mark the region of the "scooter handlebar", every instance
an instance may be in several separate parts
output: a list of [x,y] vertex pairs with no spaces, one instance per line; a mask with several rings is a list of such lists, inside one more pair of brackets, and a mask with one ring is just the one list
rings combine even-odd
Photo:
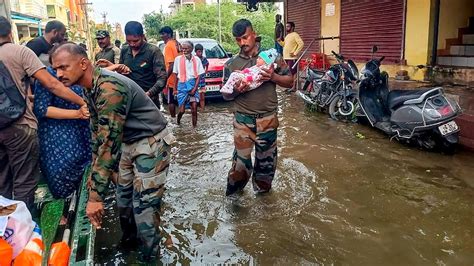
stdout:
[[331,52],[338,60],[343,61],[344,61],[344,57],[342,55],[338,54],[332,50]]

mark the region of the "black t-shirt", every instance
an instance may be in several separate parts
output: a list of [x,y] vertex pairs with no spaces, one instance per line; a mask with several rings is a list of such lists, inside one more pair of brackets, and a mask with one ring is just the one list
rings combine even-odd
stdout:
[[279,37],[282,40],[284,40],[284,25],[280,22],[276,24],[275,29],[275,39],[276,41]]
[[164,87],[166,83],[166,73],[163,54],[157,46],[147,43],[145,43],[137,54],[133,57],[131,48],[127,46],[121,50],[120,63],[130,67],[131,73],[126,76],[134,81],[145,91],[150,90],[160,78],[162,82],[159,87]]
[[29,48],[38,56],[39,56],[42,54],[48,54],[52,47],[52,45],[47,42],[43,36],[41,36],[29,41],[26,45]]

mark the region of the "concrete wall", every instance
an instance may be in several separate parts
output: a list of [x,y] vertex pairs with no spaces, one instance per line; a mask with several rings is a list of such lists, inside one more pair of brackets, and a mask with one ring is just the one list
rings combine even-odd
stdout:
[[9,0],[0,0],[0,16],[2,16],[10,20],[10,4]]
[[[321,0],[321,36],[325,37],[336,36],[340,36],[340,24],[341,4],[341,0]],[[335,52],[339,52],[339,45],[340,43],[338,38],[334,40],[324,40],[324,50],[325,54],[331,54],[331,50],[334,50]],[[334,8],[334,12],[329,12],[332,10],[326,10],[329,9]],[[322,52],[322,41],[320,45]]]
[[46,6],[44,0],[19,0],[20,7],[21,11],[19,12],[26,14],[36,16],[42,18],[47,18]]
[[430,24],[431,0],[407,0],[407,2],[405,36],[405,57],[407,65],[406,69],[409,73],[411,79],[423,80],[426,72],[415,67],[407,67],[409,66],[424,65],[429,62],[430,30],[429,32]]
[[[424,65],[428,63],[429,57],[429,46],[430,37],[429,33],[430,21],[430,4],[431,0],[407,0],[406,28],[405,47],[405,58],[408,65],[382,65],[381,69],[387,71],[391,77],[395,77],[397,70],[407,70],[411,79],[422,80],[425,78],[425,70],[415,66],[420,65]],[[321,0],[321,36],[339,36],[340,32],[341,0]],[[325,41],[325,53],[330,55],[332,50],[339,52],[340,45],[340,40]],[[333,16],[326,16],[327,3],[335,5],[335,12]],[[335,60],[330,56],[331,63],[335,63]],[[362,63],[358,65],[359,69],[366,63]]]
[[446,49],[446,39],[458,37],[458,28],[462,28],[468,26],[468,20],[470,16],[474,16],[474,0],[441,0],[440,15],[439,28],[438,49]]
[[67,14],[68,8],[67,10],[65,3],[64,5],[64,1],[50,0],[46,0],[46,5],[52,5],[54,6],[56,18],[52,19],[53,20],[57,20],[61,22],[65,25],[68,26],[68,18]]
[[[419,69],[416,65],[425,65],[429,63],[432,40],[432,27],[431,29],[433,7],[432,0],[407,0],[406,13],[405,42],[405,54],[406,65],[383,65],[381,68],[386,71],[393,77],[398,70],[407,70],[411,79],[418,80],[424,80],[426,75],[426,69]],[[470,16],[474,16],[474,0],[441,0],[441,6],[439,28],[438,49],[444,49],[446,38],[457,38],[458,28],[466,27]],[[340,30],[341,0],[321,0],[321,36],[339,36]],[[339,40],[324,41],[324,52],[329,56],[331,49],[339,53]],[[326,16],[327,4],[334,4],[335,8],[334,16]],[[291,1],[287,1],[286,4],[291,4]],[[330,61],[334,64],[334,59]],[[363,63],[358,66],[363,66]]]
[[429,56],[428,52],[429,46],[430,9],[430,0],[408,0],[407,3],[405,42],[405,58],[408,65],[414,65],[425,64],[428,62]]

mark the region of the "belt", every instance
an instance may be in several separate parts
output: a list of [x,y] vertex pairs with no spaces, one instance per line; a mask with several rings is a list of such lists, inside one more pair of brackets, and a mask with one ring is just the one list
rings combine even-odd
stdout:
[[175,138],[171,132],[169,131],[167,127],[166,126],[163,130],[153,136],[152,137],[157,141],[161,139],[163,139],[166,144],[170,145],[174,143],[175,142]]
[[236,114],[237,113],[244,116],[248,116],[254,118],[261,118],[269,116],[274,114],[278,112],[277,111],[276,109],[265,113],[253,114],[249,114],[238,112],[236,110]]

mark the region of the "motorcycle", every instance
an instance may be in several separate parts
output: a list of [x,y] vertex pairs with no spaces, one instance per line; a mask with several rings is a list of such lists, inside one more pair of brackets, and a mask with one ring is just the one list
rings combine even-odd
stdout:
[[326,71],[316,70],[308,67],[306,71],[306,79],[302,90],[297,92],[297,95],[303,99],[305,103],[316,108],[319,112],[327,110],[332,119],[344,121],[352,121],[354,117],[354,113],[356,109],[357,95],[354,86],[358,76],[358,71],[356,66],[352,60],[345,61],[343,56],[332,51],[338,62],[337,64],[333,65]]
[[[460,114],[461,109],[457,102],[447,97],[441,87],[415,90],[389,90],[388,81],[388,74],[380,71],[380,66],[385,57],[378,59],[373,59],[366,63],[361,72],[358,97],[360,110],[357,111],[358,121],[366,120],[372,126],[382,131],[393,138],[403,142],[416,144],[429,150],[437,149],[449,153],[453,153],[459,140],[459,128],[454,119]],[[377,51],[377,47],[373,46],[372,54]]]

